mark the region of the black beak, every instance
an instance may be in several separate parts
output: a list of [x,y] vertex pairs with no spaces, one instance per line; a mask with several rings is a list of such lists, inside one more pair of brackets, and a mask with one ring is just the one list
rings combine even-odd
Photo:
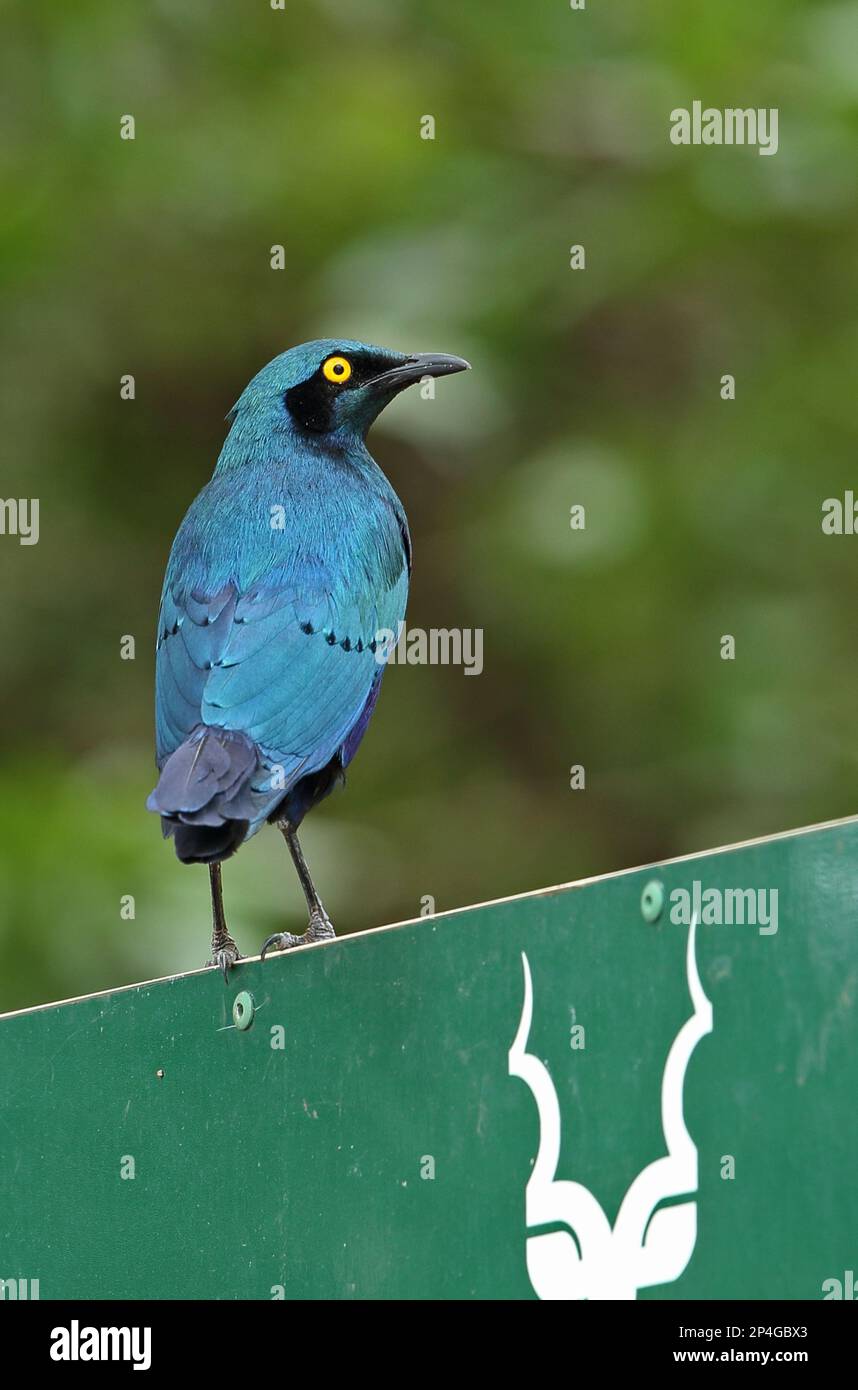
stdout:
[[385,392],[391,390],[395,391],[428,377],[440,377],[471,369],[469,364],[464,358],[438,353],[423,353],[410,356],[403,362],[365,383],[365,385]]

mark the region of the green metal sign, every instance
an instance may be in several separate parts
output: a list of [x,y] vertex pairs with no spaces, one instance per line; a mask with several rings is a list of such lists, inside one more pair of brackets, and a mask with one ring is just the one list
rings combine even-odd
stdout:
[[858,821],[849,821],[389,928],[236,968],[228,985],[212,970],[0,1018],[0,1273],[6,1297],[251,1299],[308,1298],[788,1299],[852,1297],[858,1256],[856,988],[858,984]]

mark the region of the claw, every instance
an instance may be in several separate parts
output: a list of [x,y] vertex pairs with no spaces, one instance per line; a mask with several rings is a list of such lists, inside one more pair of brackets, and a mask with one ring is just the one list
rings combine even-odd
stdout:
[[213,952],[213,958],[206,962],[207,967],[216,967],[221,971],[225,984],[229,984],[229,971],[238,960],[244,959],[233,942],[226,946]]
[[297,945],[306,944],[306,938],[302,936],[297,936],[290,933],[275,933],[265,940],[259,956],[263,961],[268,950],[285,950]]
[[329,919],[323,913],[315,912],[311,915],[306,932],[302,935],[298,936],[288,932],[276,933],[268,937],[261,948],[260,958],[264,960],[267,952],[271,950],[285,950],[321,941],[332,939],[335,935],[334,929]]

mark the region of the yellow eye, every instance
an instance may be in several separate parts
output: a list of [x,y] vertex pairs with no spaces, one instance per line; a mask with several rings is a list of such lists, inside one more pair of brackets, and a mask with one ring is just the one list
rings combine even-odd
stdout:
[[327,359],[324,363],[322,369],[325,378],[332,383],[341,384],[347,381],[352,373],[352,365],[345,357],[336,355]]

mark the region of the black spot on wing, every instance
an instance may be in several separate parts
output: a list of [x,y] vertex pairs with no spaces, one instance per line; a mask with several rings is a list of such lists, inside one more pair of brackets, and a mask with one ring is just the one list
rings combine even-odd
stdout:
[[397,516],[409,578],[412,571],[412,550],[410,534],[407,522],[404,513],[399,513]]

